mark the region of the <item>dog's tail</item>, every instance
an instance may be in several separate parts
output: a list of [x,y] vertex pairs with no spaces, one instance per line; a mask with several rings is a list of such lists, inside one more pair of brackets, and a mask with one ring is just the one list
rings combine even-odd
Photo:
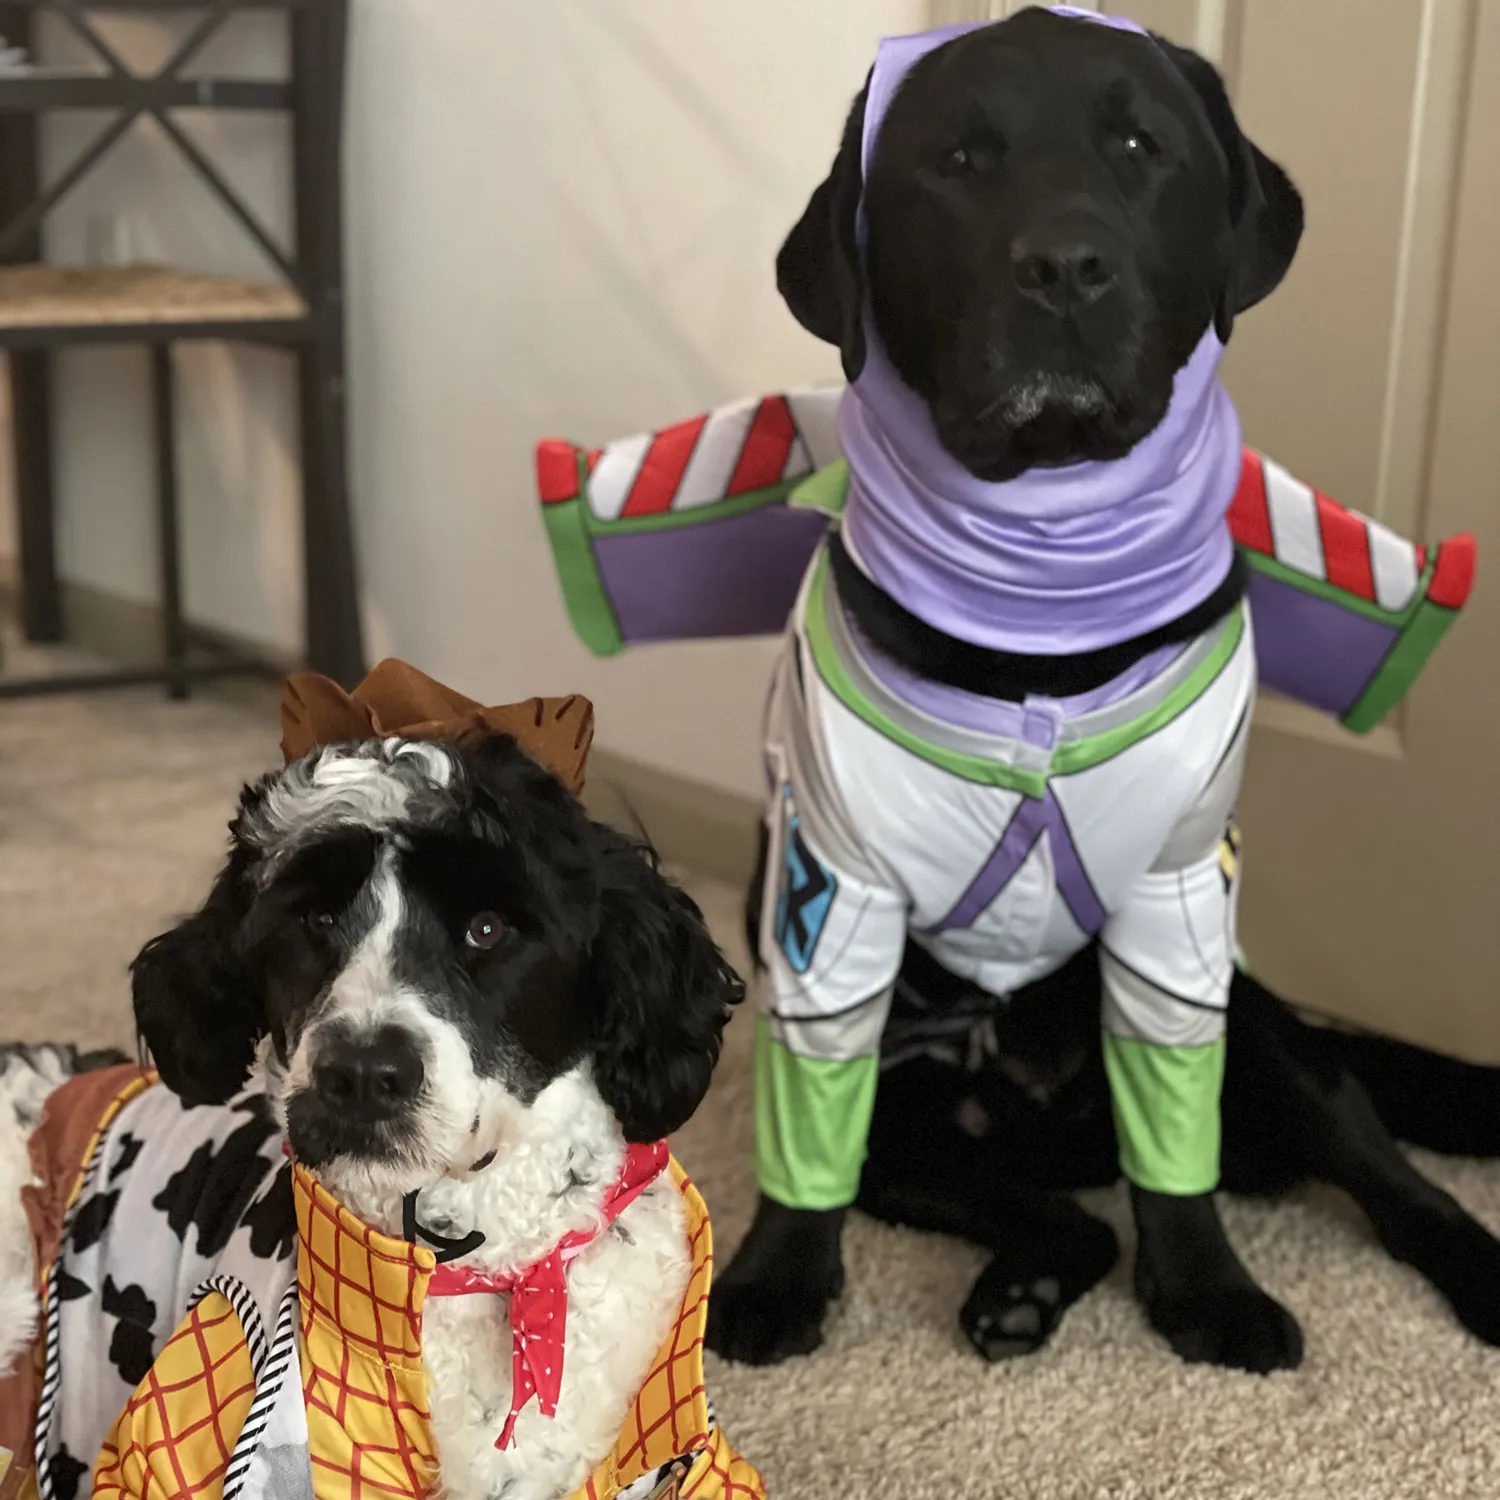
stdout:
[[1474,1065],[1389,1038],[1316,1027],[1316,1046],[1330,1061],[1347,1069],[1362,1083],[1387,1129],[1400,1141],[1448,1155],[1469,1156],[1500,1156],[1500,1068]]

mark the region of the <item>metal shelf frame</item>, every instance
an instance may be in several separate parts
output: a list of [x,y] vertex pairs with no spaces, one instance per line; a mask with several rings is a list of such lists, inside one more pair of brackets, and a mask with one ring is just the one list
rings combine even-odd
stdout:
[[[342,127],[348,0],[0,0],[0,36],[30,51],[38,14],[57,14],[90,47],[105,71],[97,73],[0,72],[0,265],[40,262],[42,223],[140,118],[152,118],[304,304],[306,315],[295,318],[6,322],[0,307],[0,350],[8,351],[20,527],[23,630],[31,642],[63,639],[62,598],[55,553],[49,365],[53,349],[77,344],[137,343],[150,347],[158,466],[158,531],[164,634],[161,668],[38,679],[0,680],[0,698],[159,680],[175,698],[204,676],[261,669],[242,660],[191,661],[194,634],[182,616],[171,347],[187,340],[226,340],[286,346],[295,358],[300,391],[306,664],[352,687],[364,673],[348,483],[342,216]],[[294,242],[284,246],[171,115],[184,108],[280,110],[291,116]],[[285,11],[290,34],[291,77],[274,81],[183,77],[183,70],[234,14],[248,9]],[[197,12],[197,19],[161,68],[153,75],[134,74],[92,23],[93,14],[124,11]],[[51,109],[114,109],[114,115],[69,165],[45,186],[38,180],[37,115]]]

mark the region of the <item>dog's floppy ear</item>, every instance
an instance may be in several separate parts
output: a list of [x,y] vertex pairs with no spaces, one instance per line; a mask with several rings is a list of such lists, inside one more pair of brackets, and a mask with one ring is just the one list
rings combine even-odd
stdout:
[[743,998],[744,986],[711,938],[699,908],[688,895],[658,872],[654,858],[611,830],[600,828],[602,922],[591,957],[592,1060],[596,1086],[618,1119],[627,1140],[649,1144],[676,1130],[690,1117],[707,1092],[731,1006]]
[[[234,1095],[245,1082],[266,1024],[263,985],[236,940],[253,898],[250,870],[255,857],[238,839],[201,910],[146,944],[131,966],[133,1005],[138,1036],[148,1049],[164,1084],[190,1105],[222,1103]],[[241,800],[241,815],[263,794],[261,788],[246,788]]]
[[1154,36],[1155,40],[1197,94],[1226,157],[1230,176],[1230,213],[1235,236],[1234,265],[1216,308],[1215,325],[1220,342],[1227,342],[1235,316],[1267,297],[1284,278],[1296,253],[1304,227],[1303,199],[1282,168],[1267,156],[1241,131],[1218,70],[1199,54]]
[[857,239],[857,213],[862,190],[862,143],[868,82],[854,100],[830,174],[816,189],[801,217],[781,247],[776,264],[778,289],[799,324],[816,337],[840,348],[844,373],[851,382],[858,377],[865,359],[862,313],[865,279]]

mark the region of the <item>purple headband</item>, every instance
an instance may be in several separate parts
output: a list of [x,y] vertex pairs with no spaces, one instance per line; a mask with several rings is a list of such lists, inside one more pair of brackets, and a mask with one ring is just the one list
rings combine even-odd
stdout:
[[[867,176],[871,165],[878,124],[882,122],[897,89],[911,67],[922,57],[950,41],[994,23],[980,22],[958,24],[882,40],[868,89],[862,146],[861,172]],[[1111,16],[1074,6],[1057,5],[1045,8],[1052,14],[1061,18],[1083,21],[1144,36],[1149,35],[1139,24],[1125,17]]]

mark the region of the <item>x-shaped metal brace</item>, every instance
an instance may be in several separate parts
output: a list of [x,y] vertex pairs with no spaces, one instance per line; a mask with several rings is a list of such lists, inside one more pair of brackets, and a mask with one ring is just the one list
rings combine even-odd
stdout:
[[34,233],[45,218],[143,115],[154,119],[202,179],[287,280],[306,297],[309,293],[301,273],[259,218],[188,135],[183,132],[168,113],[181,71],[237,9],[237,0],[210,0],[203,16],[155,75],[136,75],[91,24],[79,0],[52,0],[52,6],[105,64],[111,77],[123,86],[126,103],[118,115],[41,194],[0,229],[0,264],[4,262]]

